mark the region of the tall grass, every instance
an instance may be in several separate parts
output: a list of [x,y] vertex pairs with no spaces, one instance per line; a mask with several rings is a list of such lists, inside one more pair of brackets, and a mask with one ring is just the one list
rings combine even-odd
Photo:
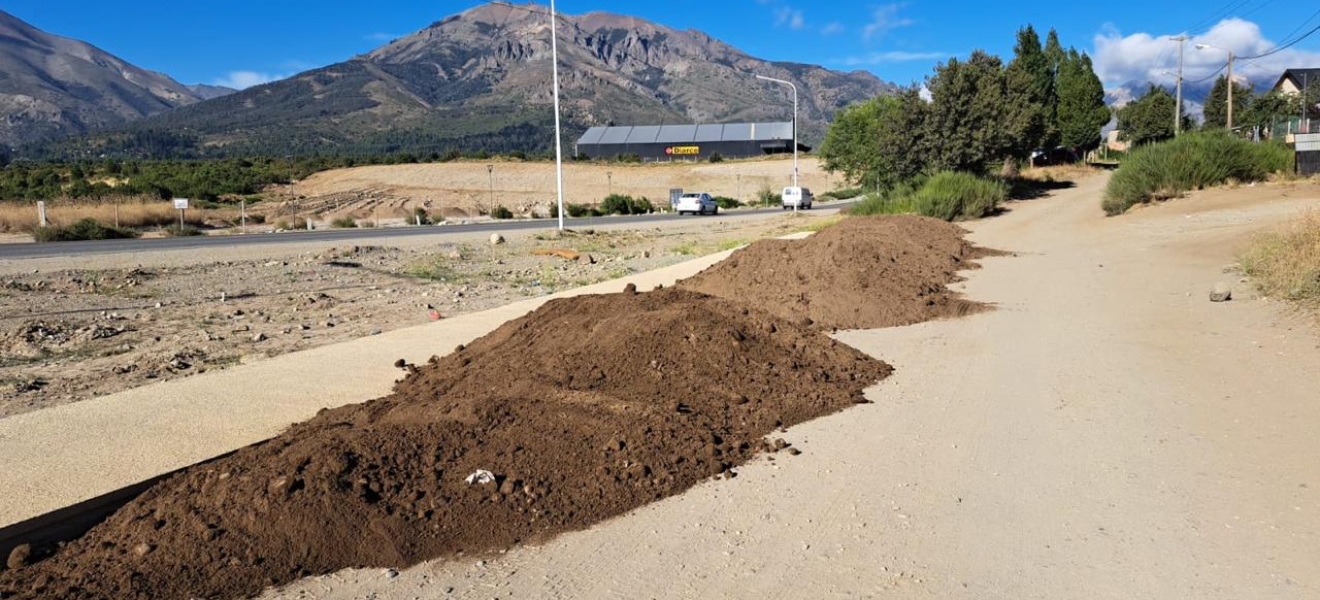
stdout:
[[1240,258],[1240,263],[1244,272],[1253,278],[1262,292],[1270,296],[1320,306],[1320,211],[1315,211],[1281,229],[1258,236]]
[[1176,197],[1185,192],[1235,181],[1243,182],[1263,180],[1273,173],[1290,171],[1293,165],[1293,152],[1281,143],[1251,143],[1222,131],[1189,133],[1169,141],[1133,150],[1114,174],[1105,190],[1102,205],[1108,215],[1120,214],[1137,204]]
[[[126,201],[118,204],[118,223],[120,228],[143,229],[178,225],[178,212],[170,203],[157,200],[145,201]],[[91,219],[105,226],[114,226],[116,222],[116,203],[93,203],[59,200],[47,202],[47,219],[52,226],[67,226],[87,219]],[[10,233],[33,232],[40,226],[35,202],[0,202],[0,232]],[[238,211],[230,209],[194,209],[186,212],[185,221],[188,225],[199,226],[209,220],[237,221],[239,217]]]
[[980,218],[992,214],[1008,196],[1007,185],[996,179],[988,179],[961,172],[941,172],[916,185],[912,183],[901,184],[885,192],[869,194],[849,211],[855,215],[894,214],[918,214],[950,221]]

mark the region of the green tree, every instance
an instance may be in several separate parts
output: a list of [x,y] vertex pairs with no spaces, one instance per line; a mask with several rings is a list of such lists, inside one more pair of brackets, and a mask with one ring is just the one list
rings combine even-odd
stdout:
[[1028,26],[1018,31],[1014,57],[1007,67],[1005,73],[1006,89],[1007,128],[1013,143],[1012,156],[1023,160],[1036,148],[1057,146],[1051,136],[1056,133],[1051,125],[1054,115],[1054,78],[1049,59],[1043,51],[1039,38],[1032,26]]
[[935,74],[927,79],[927,87],[932,95],[926,127],[927,144],[932,171],[951,170],[983,174],[993,165],[1002,161],[1011,154],[1012,140],[1006,127],[1005,78],[1002,61],[997,57],[976,49],[964,63],[954,59],[937,66]]
[[1151,85],[1146,93],[1140,98],[1130,103],[1118,111],[1118,126],[1122,137],[1134,146],[1148,144],[1173,138],[1176,100],[1164,89]]
[[923,137],[927,108],[918,88],[914,86],[903,89],[895,96],[877,97],[839,112],[826,135],[820,151],[825,168],[832,172],[842,172],[850,182],[871,189],[878,187],[886,189],[916,176],[925,168],[926,158],[922,150],[925,146]]
[[[1224,128],[1227,124],[1227,100],[1228,86],[1226,77],[1219,76],[1204,105],[1205,127],[1210,128]],[[1234,81],[1233,86],[1233,110],[1235,118],[1234,125],[1241,125],[1244,121],[1241,121],[1252,101],[1253,90]]]
[[1277,121],[1284,119],[1295,118],[1300,115],[1300,96],[1285,95],[1274,90],[1264,94],[1253,97],[1250,104],[1244,112],[1239,116],[1235,114],[1235,122],[1248,126],[1270,127]]
[[1084,151],[1095,149],[1100,144],[1100,129],[1112,119],[1112,113],[1106,104],[1103,86],[1093,68],[1092,62],[1087,54],[1070,49],[1066,58],[1060,66],[1056,80],[1058,99],[1058,125],[1062,145]]

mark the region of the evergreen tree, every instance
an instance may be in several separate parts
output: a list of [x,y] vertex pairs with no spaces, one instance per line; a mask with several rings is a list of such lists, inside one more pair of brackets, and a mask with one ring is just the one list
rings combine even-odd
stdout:
[[1062,145],[1082,151],[1092,150],[1100,144],[1100,129],[1112,119],[1112,113],[1105,103],[1103,84],[1095,74],[1091,60],[1087,54],[1070,49],[1059,70],[1056,80],[1058,99],[1058,125]]
[[1049,59],[1043,51],[1039,38],[1032,26],[1028,26],[1018,31],[1014,58],[1007,67],[1005,75],[1007,100],[1007,129],[1013,141],[1012,155],[1020,159],[1026,158],[1035,148],[1052,147],[1057,144],[1051,139],[1054,128],[1050,126],[1054,118],[1054,78]]
[[[1226,76],[1219,76],[1206,101],[1204,108],[1205,126],[1209,128],[1224,128],[1227,124],[1227,99],[1228,85]],[[1242,120],[1252,100],[1252,89],[1233,82],[1233,110],[1235,118],[1235,125],[1244,124]]]
[[1006,128],[1005,81],[1002,61],[997,57],[976,49],[964,63],[954,59],[937,66],[935,74],[927,79],[927,86],[932,96],[926,128],[933,170],[951,170],[983,174],[993,165],[1008,157],[1013,144]]
[[1123,138],[1135,146],[1171,139],[1174,135],[1174,124],[1176,100],[1164,89],[1151,85],[1146,93],[1140,98],[1130,103],[1118,111],[1118,126]]

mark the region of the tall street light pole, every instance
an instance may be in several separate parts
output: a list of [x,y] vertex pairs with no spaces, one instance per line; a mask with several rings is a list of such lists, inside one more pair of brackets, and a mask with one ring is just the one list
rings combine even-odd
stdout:
[[1176,98],[1177,101],[1175,119],[1175,135],[1181,134],[1182,116],[1182,103],[1184,58],[1185,42],[1191,38],[1185,35],[1180,36],[1169,38],[1173,41],[1177,42],[1179,46],[1179,57],[1177,77]]
[[792,124],[794,164],[793,175],[793,186],[798,187],[798,176],[799,172],[798,165],[797,122],[798,118],[797,114],[798,108],[798,92],[796,86],[791,82],[779,79],[756,75],[757,79],[773,82],[789,86],[793,92],[793,120]]
[[1228,55],[1226,83],[1227,87],[1227,128],[1230,132],[1233,128],[1233,90],[1234,86],[1233,77],[1233,70],[1234,54],[1232,50],[1207,44],[1196,44],[1197,50],[1214,49],[1225,51]]
[[554,0],[550,0],[550,15],[552,35],[553,90],[554,104],[555,144],[558,215],[558,230],[564,230],[564,215],[565,211],[563,193],[562,151],[560,123],[559,77],[558,70],[556,12]]

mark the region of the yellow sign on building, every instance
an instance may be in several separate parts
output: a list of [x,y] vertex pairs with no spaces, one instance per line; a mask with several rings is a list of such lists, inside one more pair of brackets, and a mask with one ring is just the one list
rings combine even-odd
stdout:
[[700,146],[674,146],[672,147],[666,148],[666,154],[673,156],[688,156],[700,154]]

